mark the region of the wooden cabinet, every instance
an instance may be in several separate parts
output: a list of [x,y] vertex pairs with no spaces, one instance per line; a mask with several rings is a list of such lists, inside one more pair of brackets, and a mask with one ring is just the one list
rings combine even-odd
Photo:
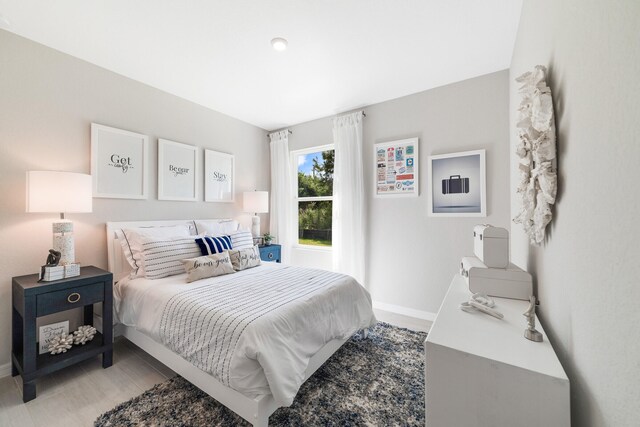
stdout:
[[[14,277],[12,282],[12,376],[22,375],[23,385],[23,401],[28,402],[36,397],[36,379],[102,353],[103,369],[112,365],[112,344],[113,336],[112,315],[113,311],[112,274],[96,267],[81,267],[81,274],[77,277],[47,282],[38,282],[38,274]],[[42,316],[76,308],[83,308],[84,324],[93,324],[93,304],[99,302],[103,304],[102,328],[103,333],[96,333],[92,341],[80,346],[75,345],[65,353],[53,355],[47,353],[38,355],[37,344],[36,318]]]
[[259,245],[260,256],[262,261],[270,262],[274,262],[281,263],[281,245],[275,244],[268,245]]

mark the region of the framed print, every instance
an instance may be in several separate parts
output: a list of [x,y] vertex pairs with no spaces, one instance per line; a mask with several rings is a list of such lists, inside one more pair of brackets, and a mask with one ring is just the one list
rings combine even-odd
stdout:
[[428,170],[431,181],[428,187],[429,215],[434,216],[486,217],[486,189],[485,150],[476,150],[449,154],[429,156]]
[[374,196],[379,198],[384,197],[417,197],[419,193],[419,138],[411,138],[400,140],[374,144]]
[[39,341],[38,339],[39,347],[39,354],[49,353],[49,346],[52,340],[56,337],[58,337],[62,334],[69,335],[69,320],[42,326],[39,327]]
[[235,164],[233,155],[205,149],[205,202],[234,202],[234,182]]
[[106,198],[147,199],[148,195],[148,182],[146,177],[148,170],[148,136],[128,131],[92,123],[91,128],[91,172],[93,180],[93,197]]
[[158,199],[163,200],[186,201],[198,201],[198,180],[199,176],[198,159],[198,147],[164,139],[158,139]]

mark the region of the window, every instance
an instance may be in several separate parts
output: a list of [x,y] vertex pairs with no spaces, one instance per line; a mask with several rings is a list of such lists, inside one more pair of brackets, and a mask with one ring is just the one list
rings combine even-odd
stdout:
[[331,247],[332,237],[333,174],[334,166],[334,151],[333,146],[329,145],[305,150],[296,151],[292,153],[292,159],[296,173],[297,189],[296,200],[298,232],[298,244],[327,248]]

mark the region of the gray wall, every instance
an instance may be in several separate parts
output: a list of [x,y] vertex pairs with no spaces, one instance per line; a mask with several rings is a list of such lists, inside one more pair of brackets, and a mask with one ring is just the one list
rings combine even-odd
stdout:
[[[640,208],[640,142],[638,138],[640,134],[640,45],[639,40],[640,4],[637,0],[617,1],[585,1],[525,0],[510,73],[511,119],[511,147],[516,144],[515,109],[519,103],[515,77],[539,64],[548,67],[556,114],[559,155],[559,194],[546,245],[537,249],[529,246],[519,226],[512,225],[512,258],[527,267],[536,277],[541,320],[571,380],[573,426],[638,426],[638,403],[640,399],[640,311],[638,307],[640,300],[640,233],[637,225]],[[516,181],[516,157],[512,150],[512,215],[517,212],[518,202],[514,188]]]
[[[0,30],[0,193],[2,197],[0,213],[0,240],[4,246],[0,258],[0,366],[9,362],[10,332],[11,276],[37,272],[51,246],[51,223],[58,215],[25,213],[25,170],[60,170],[90,173],[90,123],[95,122],[150,135],[150,198],[145,201],[114,199],[94,199],[93,213],[66,215],[75,223],[76,259],[84,265],[92,264],[105,268],[107,263],[105,221],[234,217],[250,224],[250,216],[241,212],[241,191],[258,189],[269,190],[269,158],[266,131],[142,84],[7,32]],[[218,203],[157,201],[157,141],[159,137],[235,154],[236,158],[236,202],[232,204]],[[263,214],[262,223],[268,225],[268,216]]]
[[[506,70],[363,108],[367,116],[364,120],[364,164],[368,230],[367,267],[367,287],[371,293],[374,301],[406,308],[436,313],[453,276],[458,270],[461,256],[473,254],[472,229],[475,224],[488,222],[497,226],[509,227],[509,197],[508,72]],[[487,218],[450,218],[428,217],[427,184],[431,180],[427,175],[428,155],[482,149],[487,149]],[[420,137],[420,195],[416,198],[379,199],[373,197],[373,143],[410,137]],[[290,150],[332,143],[332,117],[292,126],[290,140]],[[321,254],[319,264],[325,261]]]

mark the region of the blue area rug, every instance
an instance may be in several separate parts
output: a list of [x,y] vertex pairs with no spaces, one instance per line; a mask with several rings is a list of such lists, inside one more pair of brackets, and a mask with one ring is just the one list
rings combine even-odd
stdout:
[[[424,381],[424,343],[426,333],[399,328],[380,322],[370,330],[369,336],[365,339],[361,333],[357,333],[348,341],[310,378],[304,383],[290,407],[278,409],[269,419],[269,426],[425,426]],[[97,419],[94,426],[251,426],[247,422],[223,406],[181,377],[175,377],[118,406]]]

